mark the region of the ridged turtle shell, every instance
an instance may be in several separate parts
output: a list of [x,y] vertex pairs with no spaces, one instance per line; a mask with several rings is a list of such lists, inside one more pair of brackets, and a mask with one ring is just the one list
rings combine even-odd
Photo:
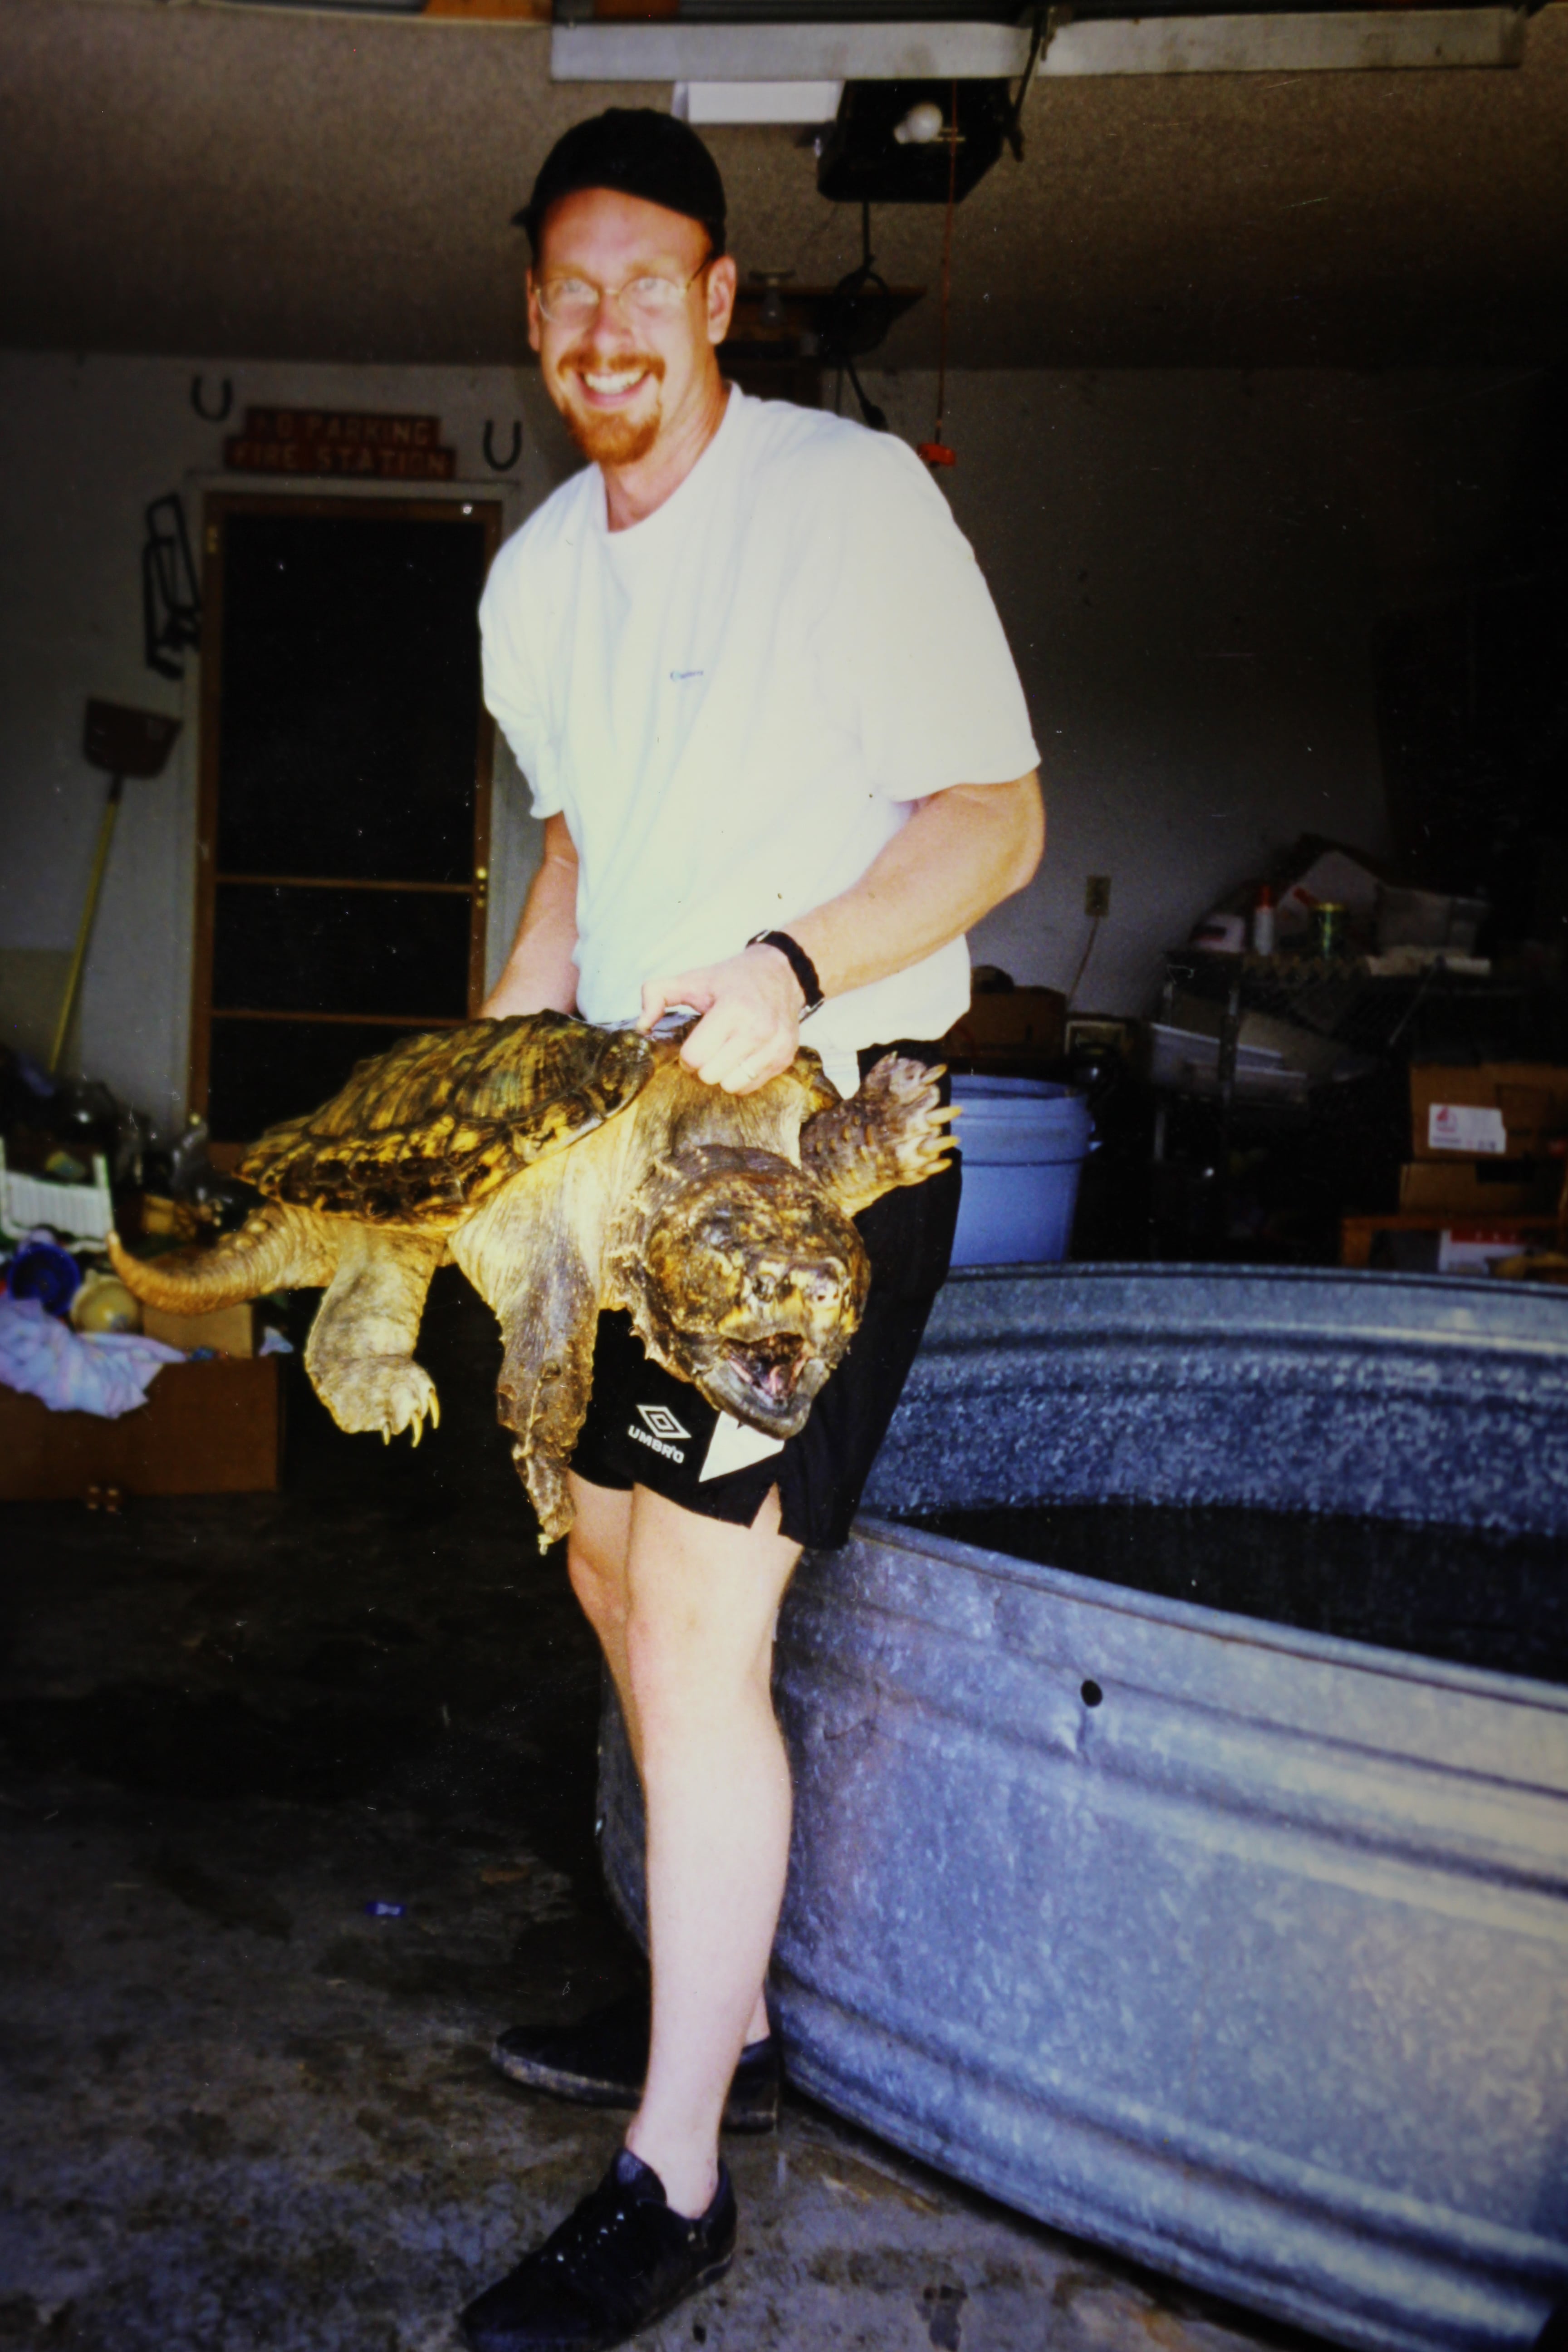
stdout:
[[578,1140],[632,1102],[656,1066],[653,1046],[633,1030],[605,1031],[567,1015],[546,1012],[408,1036],[385,1054],[360,1063],[341,1092],[321,1108],[268,1130],[240,1166],[240,1175],[270,1198],[374,1224],[453,1228],[520,1171]]

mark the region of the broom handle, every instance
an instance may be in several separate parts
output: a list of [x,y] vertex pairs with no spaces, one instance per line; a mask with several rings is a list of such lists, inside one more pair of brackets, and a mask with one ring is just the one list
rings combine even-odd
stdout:
[[110,781],[106,803],[100,822],[93,863],[48,1065],[49,1076],[58,1075],[81,982],[93,921],[123,787],[123,778],[116,774]]

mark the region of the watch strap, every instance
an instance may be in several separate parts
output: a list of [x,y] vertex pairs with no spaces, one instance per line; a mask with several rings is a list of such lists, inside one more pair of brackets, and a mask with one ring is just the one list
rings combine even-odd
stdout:
[[816,970],[809,955],[788,932],[767,929],[752,936],[746,945],[766,944],[777,950],[788,961],[805,1000],[800,1017],[803,1021],[819,1009],[825,999]]

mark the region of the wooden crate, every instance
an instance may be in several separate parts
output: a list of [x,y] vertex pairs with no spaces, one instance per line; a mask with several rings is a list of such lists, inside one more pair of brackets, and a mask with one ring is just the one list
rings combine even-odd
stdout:
[[0,1500],[25,1501],[82,1497],[89,1486],[116,1486],[128,1496],[273,1491],[280,1485],[283,1423],[279,1358],[268,1357],[167,1365],[153,1380],[144,1405],[113,1421],[80,1412],[53,1412],[37,1399],[0,1386]]
[[256,1308],[250,1301],[200,1314],[177,1315],[149,1306],[142,1307],[142,1328],[147,1336],[184,1350],[206,1347],[218,1355],[248,1359],[256,1353]]

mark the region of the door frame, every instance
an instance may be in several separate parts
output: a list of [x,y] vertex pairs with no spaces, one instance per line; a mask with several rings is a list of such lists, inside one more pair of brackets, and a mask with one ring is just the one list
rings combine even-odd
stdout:
[[[217,873],[216,859],[224,609],[224,522],[232,515],[363,518],[369,512],[381,519],[423,522],[479,522],[484,532],[483,576],[487,578],[504,533],[503,506],[499,499],[324,494],[281,490],[247,492],[221,489],[204,492],[202,532],[202,626],[198,727],[195,902],[188,1063],[188,1117],[205,1118],[209,1107],[213,1012],[212,994]],[[495,722],[480,697],[476,739],[474,820],[468,937],[468,1018],[475,1017],[484,995],[495,738]],[[384,884],[344,885],[342,877],[287,877],[300,882],[331,879],[336,887],[385,887]]]

